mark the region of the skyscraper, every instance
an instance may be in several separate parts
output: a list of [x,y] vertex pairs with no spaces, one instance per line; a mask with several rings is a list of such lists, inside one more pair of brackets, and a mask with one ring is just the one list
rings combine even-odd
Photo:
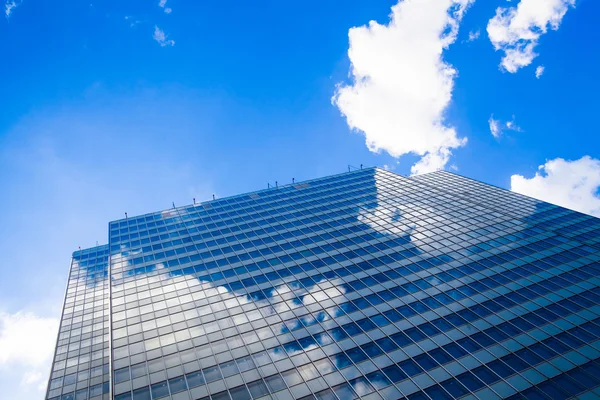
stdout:
[[518,399],[599,398],[600,388],[600,220],[446,172],[438,172],[407,178],[375,167],[110,222],[108,245],[74,252],[47,399],[218,399],[396,399],[505,398]]

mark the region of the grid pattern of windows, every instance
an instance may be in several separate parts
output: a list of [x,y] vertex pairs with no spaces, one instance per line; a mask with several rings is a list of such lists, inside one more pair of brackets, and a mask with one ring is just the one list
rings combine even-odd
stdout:
[[541,228],[551,230],[565,236],[596,247],[600,250],[600,219],[557,206],[491,186],[450,173],[441,171],[413,177],[415,179],[460,196],[477,196],[477,202],[495,210],[501,210],[514,216],[518,216],[537,225]]
[[107,245],[79,251],[73,254],[55,355],[46,398],[51,399],[72,400],[95,399],[93,400],[109,399],[109,291],[107,278],[109,250]]
[[[117,400],[164,399],[337,399],[552,398],[593,395],[600,384],[600,225],[597,219],[442,171],[410,178],[373,168],[111,222],[109,226],[109,245],[101,248],[105,257],[109,251],[110,301],[111,331],[111,393]],[[73,302],[68,293],[62,325],[69,315],[68,332],[76,329]],[[87,250],[99,255],[93,270],[104,273],[95,286],[107,285],[106,258],[102,264],[99,250]],[[48,390],[51,400],[72,392],[60,381],[62,391]],[[74,284],[72,267],[69,289]]]

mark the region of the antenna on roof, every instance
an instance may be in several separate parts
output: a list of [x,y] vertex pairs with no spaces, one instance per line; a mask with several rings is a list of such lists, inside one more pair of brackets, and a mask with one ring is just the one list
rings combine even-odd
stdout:
[[194,206],[196,204],[196,200],[194,196],[193,201]]
[[295,178],[292,178],[292,182],[294,185],[295,181]]
[[125,212],[125,216],[127,220],[128,217],[127,212]]
[[214,201],[215,199],[215,194],[212,195],[213,199]]
[[276,189],[278,186],[278,181],[275,181],[276,185]]
[[175,208],[176,208],[174,202],[172,202],[172,207]]
[[362,171],[363,167],[363,164],[360,164],[360,168]]

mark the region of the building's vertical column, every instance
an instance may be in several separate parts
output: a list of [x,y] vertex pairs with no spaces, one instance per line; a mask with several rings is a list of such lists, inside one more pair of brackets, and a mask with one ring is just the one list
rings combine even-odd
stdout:
[[73,255],[55,354],[46,396],[50,400],[109,399],[109,366],[108,347],[109,317],[108,280],[108,246],[99,246],[94,248],[77,251]]
[[113,386],[112,359],[113,356],[112,351],[112,292],[112,258],[109,254],[108,259],[108,270],[107,274],[108,288],[108,343],[109,371],[108,370],[109,378],[109,399],[113,399],[113,395],[112,384]]
[[[111,398],[114,397],[114,358],[113,345],[114,337],[113,332],[114,328],[113,311],[114,313],[113,294],[113,286],[115,283],[119,284],[122,268],[123,255],[121,252],[121,247],[117,244],[116,246],[111,240],[115,233],[119,231],[119,222],[111,222],[109,225],[109,249],[110,249],[108,274],[109,278],[109,303],[110,307],[109,326],[109,345],[110,365],[109,369],[110,381],[110,390]],[[118,300],[117,303],[117,309],[120,309]],[[116,291],[120,291],[118,287]]]
[[[110,258],[110,273],[111,329],[110,339],[111,343],[111,392],[114,398],[118,399],[122,398],[121,394],[126,391],[135,391],[139,395],[139,389],[146,390],[149,397],[149,380],[145,373],[140,374],[134,369],[129,375],[129,365],[142,366],[146,360],[144,351],[137,346],[129,346],[130,343],[139,343],[142,337],[140,325],[142,321],[140,317],[139,308],[143,306],[143,299],[137,297],[137,285],[144,283],[136,281],[136,274],[145,281],[145,273],[141,274],[133,267],[132,258],[141,253],[140,242],[136,237],[136,218],[129,218],[124,220],[111,222],[109,236]],[[143,392],[140,396],[147,396]]]

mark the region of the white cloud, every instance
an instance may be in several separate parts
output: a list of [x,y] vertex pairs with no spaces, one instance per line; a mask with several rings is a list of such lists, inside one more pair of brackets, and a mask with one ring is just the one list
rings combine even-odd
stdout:
[[489,118],[488,122],[491,134],[496,138],[500,137],[502,133],[501,127],[500,126],[501,124],[499,120],[493,118],[493,113]]
[[469,42],[477,40],[480,36],[480,31],[479,29],[475,31],[470,31],[468,35],[468,39],[467,41]]
[[595,216],[600,217],[600,160],[585,156],[578,160],[570,161],[559,158],[551,160],[540,166],[534,177],[528,179],[520,175],[511,175],[511,190],[522,194]]
[[0,365],[4,365],[12,362],[16,362],[34,366],[39,366],[46,362],[48,357],[52,355],[56,338],[56,333],[58,325],[58,320],[53,318],[41,318],[32,313],[20,311],[14,314],[0,313]]
[[163,8],[165,13],[168,14],[170,14],[172,11],[172,9],[168,7],[166,7],[167,0],[160,0],[159,3],[159,7]]
[[434,152],[430,152],[426,154],[416,163],[411,167],[411,175],[417,175],[435,171],[442,170],[448,162],[451,155],[450,149],[446,147],[443,147]]
[[506,122],[505,125],[506,129],[518,132],[521,132],[522,130],[516,123],[514,119],[515,119],[514,115],[513,114],[512,120]]
[[42,376],[41,372],[37,371],[29,371],[24,374],[22,381],[22,383],[26,385],[30,385],[41,380]]
[[530,64],[537,55],[534,50],[541,35],[547,32],[549,26],[553,31],[558,29],[561,21],[570,6],[574,6],[576,0],[521,0],[516,7],[505,8],[501,7],[497,8],[496,14],[488,23],[487,29],[488,35],[495,49],[504,51],[505,54],[501,62],[501,68],[514,74],[519,69]]
[[455,129],[445,123],[444,117],[451,100],[454,81],[457,71],[443,60],[442,54],[456,39],[460,21],[471,0],[404,0],[392,7],[391,20],[386,26],[373,21],[366,26],[352,28],[349,32],[350,45],[348,55],[352,65],[351,74],[354,82],[350,85],[339,85],[332,100],[346,118],[349,127],[364,132],[367,147],[373,152],[385,151],[396,158],[411,153],[423,156],[411,169],[412,174],[424,173],[443,168],[451,155],[451,150],[466,145],[467,138],[459,138]]
[[545,67],[543,66],[539,66],[536,68],[535,75],[538,80],[543,74],[545,70]]
[[513,131],[520,132],[523,130],[515,123],[515,116],[513,115],[511,120],[504,122],[498,119],[495,119],[492,114],[488,120],[489,128],[492,135],[496,138],[500,138],[505,130],[509,130]]
[[161,46],[162,47],[170,46],[174,46],[175,42],[174,40],[168,39],[167,40],[167,36],[163,30],[162,30],[157,26],[155,26],[154,34],[153,35],[153,39],[158,42]]
[[19,0],[18,4],[16,1],[12,0],[7,0],[5,3],[5,17],[8,19],[11,15],[14,9],[18,7],[21,3]]
[[44,391],[51,361],[55,346],[58,328],[59,320],[54,318],[42,318],[30,312],[21,311],[14,314],[0,312],[0,370],[13,370],[18,367],[23,369],[20,384],[25,387],[35,386],[40,391]]

